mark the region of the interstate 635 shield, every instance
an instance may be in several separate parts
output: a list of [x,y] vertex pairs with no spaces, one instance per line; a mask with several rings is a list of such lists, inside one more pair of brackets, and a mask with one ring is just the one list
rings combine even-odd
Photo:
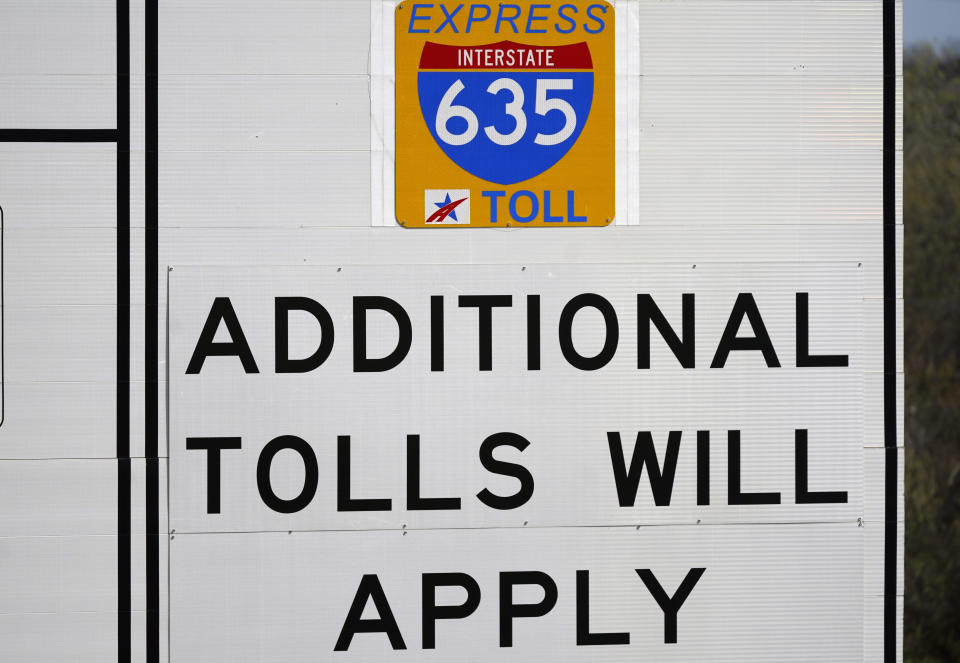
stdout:
[[396,7],[396,216],[405,227],[575,227],[607,225],[613,220],[615,163],[614,9],[603,0],[569,3],[423,3],[407,0]]

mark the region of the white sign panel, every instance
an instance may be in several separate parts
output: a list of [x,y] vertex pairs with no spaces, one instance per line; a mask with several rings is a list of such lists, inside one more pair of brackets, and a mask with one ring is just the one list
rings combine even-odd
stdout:
[[[677,661],[708,652],[719,623],[743,635],[730,660],[810,660],[800,645],[825,625],[799,616],[826,601],[850,603],[842,637],[823,645],[822,657],[837,661],[861,659],[862,539],[857,523],[863,512],[862,301],[858,263],[748,265],[588,265],[265,268],[174,267],[170,274],[170,392],[171,639],[177,660],[202,660],[211,639],[229,639],[240,660],[251,650],[229,634],[273,631],[245,621],[254,613],[288,614],[311,633],[278,646],[284,660],[314,660],[344,651],[344,660],[381,660],[390,651],[434,648],[420,641],[420,613],[463,614],[479,596],[469,654],[484,660],[509,647],[508,660],[594,660],[591,646],[631,661],[641,654]],[[589,572],[616,589],[591,609],[608,617],[606,629],[636,635],[593,640],[573,613],[582,612]],[[422,602],[420,582],[438,578],[461,588],[439,608]],[[543,612],[543,621],[512,645],[504,639],[505,618]],[[685,642],[663,630],[686,593],[699,603],[685,624]],[[540,597],[512,603],[506,581],[525,570],[521,585],[540,584]],[[225,614],[208,623],[202,597],[237,593]],[[436,650],[457,653],[467,637],[460,626]],[[295,585],[313,598],[304,603],[276,588]],[[259,574],[260,581],[232,589],[236,579]],[[777,645],[748,646],[751,636]]]
[[183,663],[281,661],[427,661],[584,662],[603,661],[848,662],[863,661],[861,535],[855,524],[796,524],[717,527],[482,529],[457,531],[273,533],[176,536],[171,543],[171,660]]
[[4,411],[5,398],[4,394],[5,384],[4,359],[4,279],[3,256],[3,209],[0,207],[0,425],[2,425],[4,418]]
[[[526,220],[535,201],[544,216],[580,224],[590,182],[501,190],[439,176],[411,192],[410,211],[452,231],[418,232],[397,225],[397,168],[431,169],[444,161],[403,157],[405,131],[396,114],[436,118],[413,92],[420,61],[397,59],[397,28],[439,45],[564,42],[568,21],[594,29],[603,0],[560,5],[369,0],[110,1],[44,3],[4,0],[0,29],[0,505],[0,660],[30,663],[413,660],[897,661],[902,643],[904,422],[902,334],[903,2],[868,0],[615,0],[611,56],[591,63],[614,81],[592,96],[589,124],[616,153],[594,172],[610,226],[556,232],[464,229],[492,211]],[[494,95],[479,79],[571,79],[567,72],[427,69],[425,74],[472,76],[452,105],[497,111],[477,126],[512,133],[507,88]],[[563,111],[538,112],[537,82],[518,105],[528,123],[525,142],[561,129]],[[575,90],[548,90],[541,105],[574,101]],[[669,601],[676,602],[676,643],[666,637]],[[462,582],[423,593],[444,572]]]

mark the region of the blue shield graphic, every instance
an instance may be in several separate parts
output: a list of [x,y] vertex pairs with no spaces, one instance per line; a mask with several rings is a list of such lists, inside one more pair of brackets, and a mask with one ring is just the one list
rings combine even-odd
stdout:
[[588,120],[593,98],[594,80],[593,71],[504,71],[488,70],[426,71],[418,72],[418,95],[423,118],[434,139],[446,155],[464,170],[484,180],[503,185],[511,185],[534,177],[546,171],[562,159],[576,142]]

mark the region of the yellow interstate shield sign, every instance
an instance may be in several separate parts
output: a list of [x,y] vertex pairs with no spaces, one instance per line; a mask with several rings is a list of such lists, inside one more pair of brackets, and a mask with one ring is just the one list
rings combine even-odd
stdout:
[[615,206],[615,9],[605,1],[540,3],[520,2],[418,2],[406,0],[396,7],[396,216],[401,226],[425,228],[568,227],[603,226],[612,222]]

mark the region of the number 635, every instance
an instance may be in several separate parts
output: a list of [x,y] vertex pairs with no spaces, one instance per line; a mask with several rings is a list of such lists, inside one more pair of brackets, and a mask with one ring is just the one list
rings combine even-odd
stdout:
[[[458,78],[444,94],[438,108],[435,123],[436,135],[448,145],[461,146],[470,143],[479,132],[479,121],[476,114],[466,106],[454,104],[455,99],[466,87]],[[537,79],[535,110],[536,114],[543,116],[552,111],[560,111],[564,116],[564,124],[560,130],[551,134],[537,133],[534,139],[535,144],[545,146],[557,145],[568,139],[575,131],[577,119],[575,109],[566,101],[559,98],[547,98],[550,91],[568,91],[573,89],[573,79]],[[513,98],[505,105],[504,112],[515,120],[514,130],[506,134],[500,132],[492,125],[482,128],[488,138],[497,145],[510,146],[520,141],[527,131],[527,117],[523,109],[525,97],[522,86],[514,79],[504,77],[494,80],[487,88],[487,92],[494,95],[503,90],[509,91]],[[457,117],[462,118],[466,123],[466,129],[460,133],[453,133],[446,128],[449,120]]]

